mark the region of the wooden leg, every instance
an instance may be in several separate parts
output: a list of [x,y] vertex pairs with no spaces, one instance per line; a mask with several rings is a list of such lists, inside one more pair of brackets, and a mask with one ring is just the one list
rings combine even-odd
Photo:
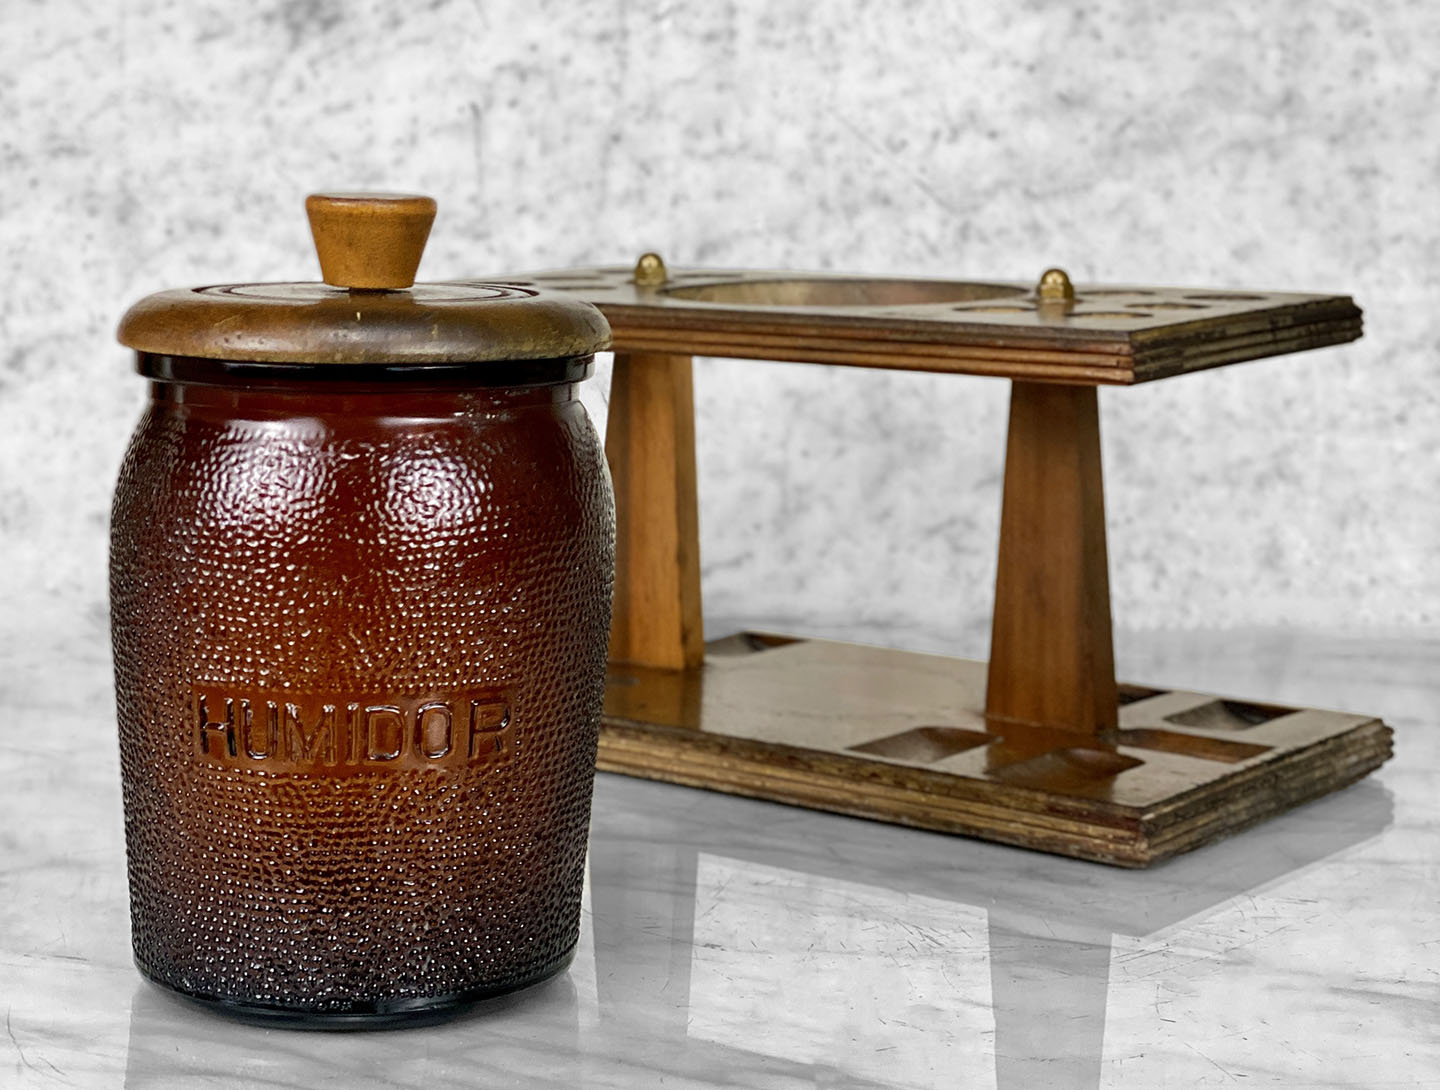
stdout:
[[692,372],[690,356],[643,353],[616,353],[605,446],[614,485],[617,520],[617,563],[610,660],[664,669],[684,669],[701,665],[704,655],[700,585]]
[[1117,725],[1117,702],[1109,595],[1097,394],[1093,387],[1052,385],[1016,381],[1012,383],[997,579],[985,714],[992,724],[1024,723],[1092,737]]

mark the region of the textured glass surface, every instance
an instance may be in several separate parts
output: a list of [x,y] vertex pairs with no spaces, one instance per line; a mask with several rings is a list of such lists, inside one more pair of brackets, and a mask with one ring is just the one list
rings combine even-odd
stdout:
[[599,441],[571,386],[431,391],[412,386],[341,390],[333,382],[250,389],[159,382],[124,462],[112,515],[112,619],[135,958],[145,975],[188,994],[253,1008],[315,1015],[396,1014],[517,987],[563,967],[576,940],[613,574],[613,505]]

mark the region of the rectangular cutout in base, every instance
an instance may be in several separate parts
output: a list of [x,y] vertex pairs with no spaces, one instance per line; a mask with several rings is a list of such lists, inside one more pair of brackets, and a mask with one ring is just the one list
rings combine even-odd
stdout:
[[1120,730],[1115,737],[1120,745],[1138,749],[1179,754],[1206,760],[1233,764],[1262,755],[1271,747],[1154,728]]

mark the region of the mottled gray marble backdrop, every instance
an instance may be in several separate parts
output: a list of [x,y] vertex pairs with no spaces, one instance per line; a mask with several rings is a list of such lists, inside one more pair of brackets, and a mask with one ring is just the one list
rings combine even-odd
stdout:
[[[144,393],[112,331],[127,303],[158,287],[220,281],[317,277],[300,201],[317,187],[401,188],[435,194],[442,208],[421,277],[440,279],[577,263],[624,262],[653,247],[672,262],[1027,279],[1058,263],[1078,279],[1352,292],[1366,309],[1368,334],[1361,343],[1102,395],[1114,607],[1118,627],[1440,627],[1440,78],[1440,7],[1422,0],[1003,3],[728,0],[688,4],[653,0],[226,3],[2,0],[0,13],[0,557],[0,608],[27,610],[39,624],[77,609],[103,620],[106,514],[116,466]],[[710,617],[983,654],[992,592],[1006,387],[998,380],[702,360],[696,366],[705,592]],[[608,364],[586,395],[602,429]]]

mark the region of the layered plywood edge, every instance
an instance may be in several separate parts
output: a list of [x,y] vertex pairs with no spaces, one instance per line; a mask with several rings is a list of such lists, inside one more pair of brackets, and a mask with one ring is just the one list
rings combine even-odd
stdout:
[[1376,717],[1260,704],[1186,691],[1122,686],[1118,729],[1093,739],[1078,733],[985,723],[985,663],[825,641],[747,634],[709,645],[704,665],[687,670],[660,670],[611,664],[599,755],[600,769],[1011,844],[1120,866],[1144,867],[1239,830],[1356,781],[1391,755],[1391,730]]
[[600,267],[533,273],[504,283],[573,295],[597,305],[609,321],[616,350],[960,373],[1088,385],[1126,385],[1354,340],[1362,333],[1361,312],[1350,297],[1209,289],[1079,285],[1073,302],[1058,305],[1038,298],[1032,285],[782,272],[678,269],[660,284],[637,284],[630,268]]

